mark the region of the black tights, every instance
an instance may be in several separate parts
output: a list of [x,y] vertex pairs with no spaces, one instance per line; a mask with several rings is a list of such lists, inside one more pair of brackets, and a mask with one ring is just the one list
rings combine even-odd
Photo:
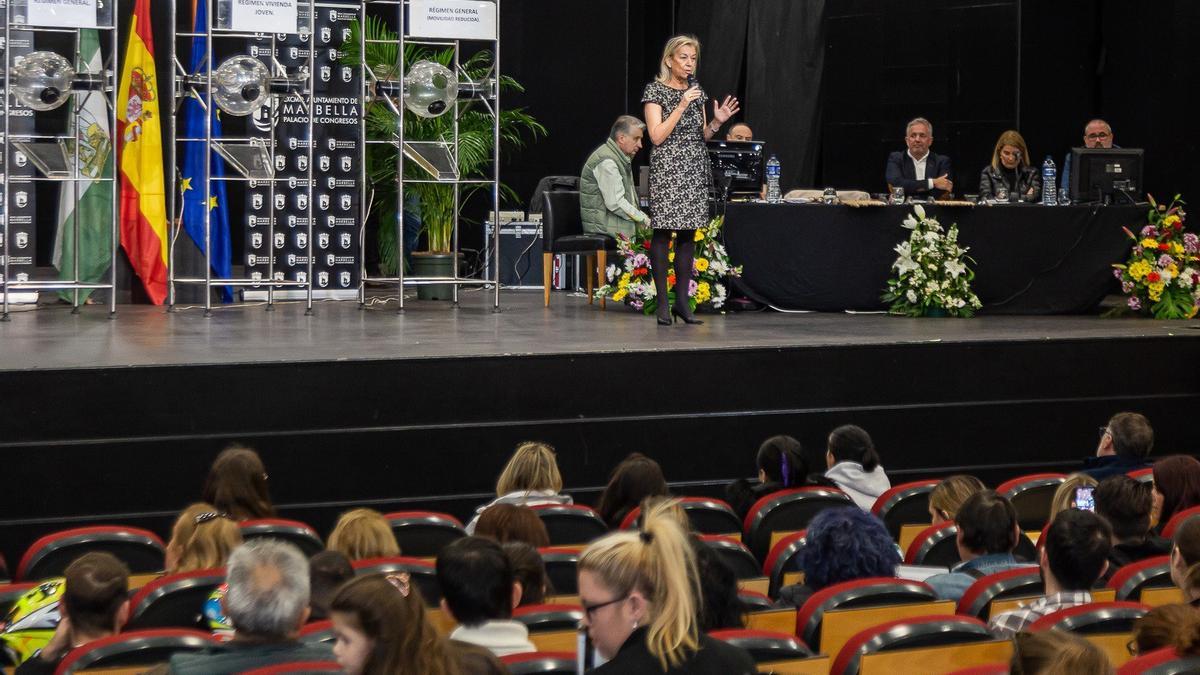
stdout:
[[[678,231],[675,246],[675,257],[674,261],[676,297],[675,306],[678,313],[685,316],[691,317],[689,294],[695,247],[694,234],[691,230]],[[661,318],[670,318],[670,306],[667,301],[668,295],[668,251],[673,231],[664,229],[654,229],[651,241],[650,252],[651,263],[657,298],[657,315]]]

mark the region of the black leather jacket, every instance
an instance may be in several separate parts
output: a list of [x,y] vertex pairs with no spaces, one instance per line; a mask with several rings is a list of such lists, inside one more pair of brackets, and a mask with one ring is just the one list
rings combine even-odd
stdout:
[[[989,165],[984,167],[980,174],[979,199],[994,199],[999,189],[1003,187],[1011,196],[1014,176],[1014,171],[1002,168],[998,171]],[[1020,181],[1020,193],[1022,201],[1033,202],[1039,201],[1041,197],[1041,174],[1033,167],[1027,166],[1019,169]],[[1033,190],[1032,196],[1028,195],[1031,186]]]

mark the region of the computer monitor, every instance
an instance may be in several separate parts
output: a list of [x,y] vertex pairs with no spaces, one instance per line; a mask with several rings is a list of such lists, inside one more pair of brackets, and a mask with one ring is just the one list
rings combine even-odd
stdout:
[[1115,195],[1123,195],[1135,201],[1143,189],[1143,149],[1091,148],[1075,147],[1071,152],[1070,196],[1074,203],[1099,201],[1108,202]]
[[711,140],[706,143],[712,170],[714,187],[720,195],[728,184],[728,196],[759,196],[764,180],[765,161],[763,160],[765,143],[757,141],[739,141]]

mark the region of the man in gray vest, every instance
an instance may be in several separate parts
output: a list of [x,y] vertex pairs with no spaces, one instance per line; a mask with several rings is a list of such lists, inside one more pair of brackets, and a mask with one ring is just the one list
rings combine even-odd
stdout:
[[641,149],[645,126],[642,121],[633,116],[621,115],[611,128],[609,139],[591,154],[583,167],[580,178],[580,206],[584,232],[605,234],[615,237],[620,233],[632,239],[638,225],[650,228],[650,217],[638,208],[631,163],[632,157]]

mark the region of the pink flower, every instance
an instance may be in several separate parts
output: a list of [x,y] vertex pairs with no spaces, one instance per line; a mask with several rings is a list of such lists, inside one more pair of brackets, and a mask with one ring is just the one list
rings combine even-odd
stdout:
[[1125,294],[1129,294],[1133,290],[1134,286],[1133,282],[1127,281],[1122,281],[1122,289]]
[[1119,280],[1123,279],[1122,278],[1123,272],[1121,269],[1114,268],[1113,273],[1115,278]]
[[1136,256],[1142,256],[1144,252],[1144,248],[1139,245],[1133,248],[1133,254]]
[[1141,303],[1138,297],[1134,296],[1129,298],[1128,303],[1127,302],[1129,308],[1134,311],[1139,311],[1141,308]]
[[1146,225],[1141,231],[1141,236],[1144,238],[1153,238],[1157,236],[1157,231],[1154,225]]

